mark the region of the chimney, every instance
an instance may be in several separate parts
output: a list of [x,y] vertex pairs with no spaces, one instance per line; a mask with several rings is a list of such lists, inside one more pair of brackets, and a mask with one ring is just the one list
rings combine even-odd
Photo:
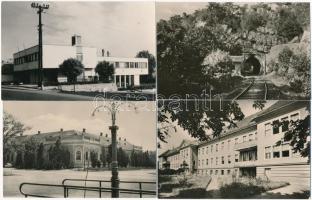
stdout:
[[108,50],[107,52],[107,57],[111,56],[110,55],[110,52]]
[[42,131],[38,131],[37,135],[38,133],[38,136],[41,132]]
[[85,133],[86,131],[86,129],[84,127],[82,132]]
[[103,136],[103,134],[104,133],[100,132],[100,136]]
[[77,35],[73,35],[72,38],[72,46],[81,46],[81,36]]
[[63,128],[62,129],[61,127],[60,132],[63,132]]
[[104,58],[105,56],[105,50],[103,48],[101,52],[103,53],[101,54]]

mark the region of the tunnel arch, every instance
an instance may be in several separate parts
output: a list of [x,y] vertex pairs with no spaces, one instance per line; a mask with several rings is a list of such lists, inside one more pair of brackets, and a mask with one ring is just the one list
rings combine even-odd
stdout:
[[244,76],[255,76],[260,75],[261,71],[261,66],[260,61],[254,56],[256,55],[251,55],[245,60],[241,69],[241,74]]

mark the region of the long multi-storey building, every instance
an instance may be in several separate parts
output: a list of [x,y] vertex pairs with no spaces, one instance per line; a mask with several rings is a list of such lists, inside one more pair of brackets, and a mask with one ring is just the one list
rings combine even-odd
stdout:
[[[113,64],[115,70],[114,77],[114,83],[121,88],[129,86],[136,86],[140,85],[140,76],[148,74],[148,58],[131,58],[111,57],[108,51],[105,52],[102,48],[99,52],[97,48],[93,47],[82,46],[81,40],[81,36],[75,35],[72,38],[72,45],[62,45],[42,44],[43,54],[42,53],[43,77],[44,82],[54,83],[67,81],[66,77],[61,72],[59,69],[59,65],[63,63],[63,61],[69,58],[74,58],[82,62],[84,66],[84,72],[76,79],[80,80],[89,81],[97,79],[98,75],[94,70],[99,61],[106,61]],[[38,45],[13,53],[14,65],[14,78],[16,82],[31,83],[37,83],[38,79],[38,59],[39,61],[38,52]]]
[[[111,138],[106,134],[101,133],[97,135],[86,132],[86,128],[81,131],[71,130],[65,130],[61,129],[58,131],[53,132],[41,133],[39,130],[37,134],[27,135],[23,135],[12,138],[10,141],[12,143],[16,146],[22,146],[31,139],[35,141],[38,145],[42,143],[44,147],[43,154],[45,159],[49,159],[49,150],[51,146],[55,145],[56,141],[60,140],[61,145],[69,151],[70,156],[70,162],[72,167],[78,168],[91,166],[91,152],[94,152],[97,158],[97,160],[101,160],[101,156],[107,157],[109,153],[109,147],[111,144]],[[117,147],[123,149],[131,160],[131,152],[142,152],[142,147],[134,145],[128,142],[125,137],[124,139],[119,137],[117,141]],[[6,162],[15,163],[18,153],[24,154],[23,150],[19,153],[18,148],[7,150],[4,155]]]
[[[195,162],[196,173],[201,174],[207,174],[213,176],[242,176],[261,177],[273,180],[281,180],[303,182],[309,183],[310,175],[310,167],[307,157],[302,157],[299,153],[295,153],[288,142],[283,142],[284,133],[289,129],[288,123],[280,123],[284,121],[295,121],[299,119],[304,119],[308,114],[308,107],[309,102],[303,101],[279,101],[262,111],[249,116],[237,123],[237,128],[224,130],[219,137],[196,145],[197,162]],[[173,169],[177,169],[174,163],[181,163],[183,159],[179,156],[181,152],[180,148],[171,150],[177,159],[172,162],[172,158],[165,154],[160,156],[162,159],[167,161],[166,165]],[[278,141],[282,141],[280,145]]]

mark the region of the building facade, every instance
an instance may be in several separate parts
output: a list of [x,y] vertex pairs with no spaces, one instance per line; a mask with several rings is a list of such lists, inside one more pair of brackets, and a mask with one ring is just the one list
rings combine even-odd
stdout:
[[[26,141],[30,139],[34,139],[38,144],[42,143],[44,147],[43,153],[43,157],[48,160],[49,154],[48,152],[51,146],[55,145],[56,141],[60,140],[62,146],[68,150],[70,155],[70,162],[72,167],[79,168],[91,167],[91,152],[95,153],[97,160],[101,160],[102,154],[106,155],[103,157],[107,157],[109,153],[109,147],[111,143],[111,138],[106,134],[104,135],[101,133],[98,135],[87,133],[85,129],[81,131],[71,130],[64,131],[62,129],[59,131],[46,133],[42,133],[38,131],[38,133],[33,135],[24,135],[16,137],[11,141],[17,146],[24,145]],[[142,147],[131,144],[126,139],[118,138],[117,145],[118,149],[121,148],[125,151],[130,161],[132,152],[142,152]],[[7,162],[15,163],[17,156],[18,152],[16,150],[7,151],[7,155],[4,155]],[[108,164],[104,166],[108,166],[109,162]]]
[[[308,114],[308,107],[309,102],[303,101],[279,101],[268,108],[260,112],[247,117],[241,121],[237,123],[237,127],[232,129],[224,130],[220,137],[198,144],[196,153],[198,159],[195,163],[197,169],[196,174],[206,174],[217,177],[228,176],[242,177],[240,176],[257,177],[273,180],[299,182],[309,184],[310,176],[310,165],[307,157],[303,157],[298,153],[294,153],[289,142],[282,142],[283,135],[289,128],[287,123],[277,126],[279,124],[284,121],[295,121],[298,119],[304,119]],[[181,154],[176,153],[174,163],[182,163]],[[170,163],[169,167],[176,170],[176,166]],[[181,149],[178,148],[170,151],[178,151]],[[159,155],[164,159],[167,155]],[[173,162],[168,156],[167,161]],[[282,141],[279,145],[278,141]]]
[[176,170],[181,168],[185,168],[186,172],[192,173],[196,170],[197,162],[197,147],[195,143],[190,141],[184,140],[183,140],[179,146],[180,147],[178,147],[174,149],[165,151],[165,152],[160,155],[159,156],[159,169],[163,170],[164,169],[172,169]]
[[[112,64],[115,68],[114,81],[117,87],[124,88],[128,86],[140,86],[140,76],[148,74],[148,58],[130,58],[110,57],[109,52],[105,52],[103,49],[99,51],[94,47],[90,47],[82,46],[81,41],[81,36],[75,35],[72,38],[72,45],[60,45],[42,44],[43,53],[42,57],[43,61],[43,78],[44,82],[53,83],[62,82],[66,82],[67,78],[59,71],[59,65],[63,63],[63,61],[69,58],[74,58],[82,62],[84,66],[84,71],[77,79],[81,81],[92,81],[98,79],[98,75],[95,71],[96,65],[101,61],[106,61]],[[38,45],[13,53],[14,67],[14,77],[16,82],[29,83],[37,83],[38,79]]]

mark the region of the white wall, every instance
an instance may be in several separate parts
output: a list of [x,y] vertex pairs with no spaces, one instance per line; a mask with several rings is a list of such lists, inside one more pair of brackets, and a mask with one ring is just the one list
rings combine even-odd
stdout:
[[64,60],[68,59],[69,58],[76,58],[76,48],[72,46],[50,45],[43,45],[43,68],[58,68],[60,64],[62,64]]

